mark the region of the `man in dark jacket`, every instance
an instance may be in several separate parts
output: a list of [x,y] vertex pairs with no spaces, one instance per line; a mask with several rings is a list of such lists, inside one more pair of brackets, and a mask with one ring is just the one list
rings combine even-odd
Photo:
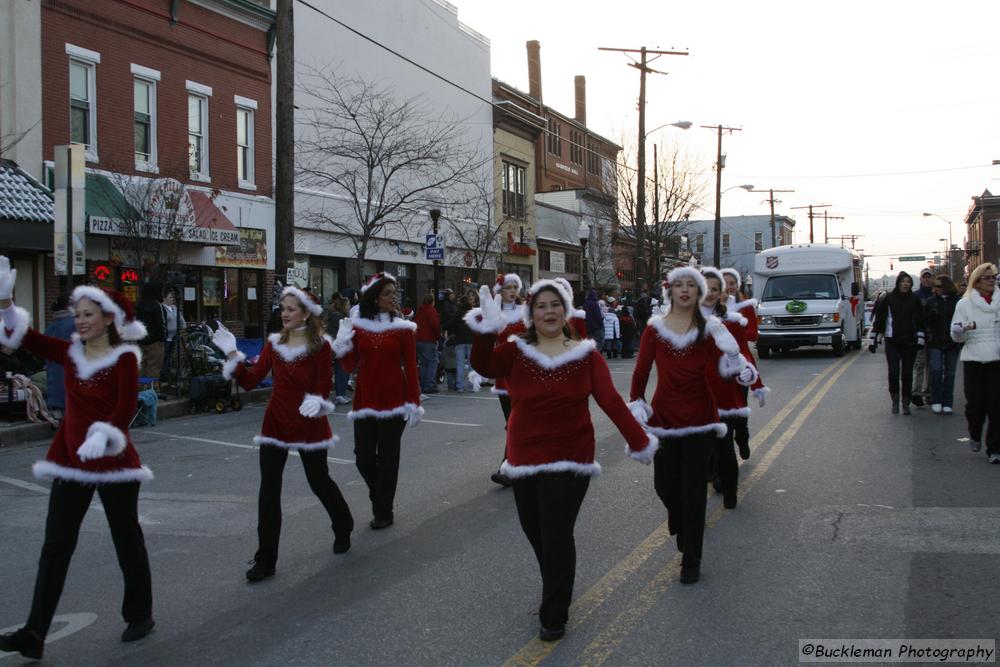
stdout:
[[[914,362],[913,377],[912,401],[915,406],[922,407],[930,402],[931,387],[927,347],[918,351]],[[924,268],[920,274],[920,287],[914,291],[916,295],[920,300],[925,307],[928,302],[934,295],[933,291],[934,279],[933,274],[929,268]]]
[[591,289],[588,293],[583,305],[583,309],[585,313],[585,321],[588,337],[594,340],[597,345],[598,350],[602,350],[604,335],[603,317],[598,300],[598,295],[596,289]]
[[896,280],[896,287],[876,305],[873,320],[870,351],[875,352],[874,343],[879,335],[883,335],[888,369],[888,381],[893,414],[898,414],[900,405],[900,379],[902,383],[903,415],[910,415],[909,405],[912,393],[913,365],[917,350],[924,348],[924,324],[923,305],[912,289],[913,282],[908,273],[900,272]]
[[147,330],[147,337],[140,342],[142,357],[139,370],[140,377],[159,378],[161,372],[164,356],[165,330],[165,318],[160,300],[162,292],[162,288],[159,284],[150,282],[143,285],[140,298],[135,307],[135,317],[144,324]]

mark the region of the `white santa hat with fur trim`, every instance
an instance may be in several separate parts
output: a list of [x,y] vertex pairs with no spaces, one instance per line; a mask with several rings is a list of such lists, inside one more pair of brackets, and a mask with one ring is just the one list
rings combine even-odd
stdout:
[[737,289],[740,289],[742,285],[742,280],[739,271],[731,267],[720,269],[720,273],[724,276],[731,276],[735,280]]
[[499,293],[503,287],[512,284],[516,285],[519,294],[523,288],[523,282],[519,275],[515,273],[506,273],[498,276],[491,292],[495,295]]
[[87,299],[97,304],[103,313],[113,316],[115,329],[122,340],[133,341],[144,339],[147,335],[147,329],[141,321],[135,319],[131,302],[120,292],[115,292],[88,285],[82,285],[75,288],[71,294],[70,299],[71,306],[75,306],[81,299]]
[[318,317],[322,315],[323,309],[311,293],[294,286],[288,286],[283,289],[281,293],[281,299],[284,299],[286,296],[291,295],[298,299],[305,309],[314,316]]

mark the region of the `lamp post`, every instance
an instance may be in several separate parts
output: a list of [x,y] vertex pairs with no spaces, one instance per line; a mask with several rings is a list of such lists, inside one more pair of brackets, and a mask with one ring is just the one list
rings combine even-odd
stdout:
[[581,248],[581,291],[585,293],[588,287],[587,282],[587,262],[586,247],[589,240],[590,232],[590,228],[585,219],[581,220],[577,233]]
[[948,240],[947,257],[948,275],[950,279],[954,280],[952,270],[952,262],[951,258],[952,254],[952,238],[951,221],[938,214],[930,212],[923,212],[922,217],[932,217],[930,216],[938,217],[948,225]]
[[[440,260],[435,259],[433,262],[433,280],[435,305],[440,297],[440,280],[439,269],[441,265]],[[441,213],[440,209],[430,209],[429,214],[432,220],[433,226],[433,234],[437,237],[439,230],[438,224]]]

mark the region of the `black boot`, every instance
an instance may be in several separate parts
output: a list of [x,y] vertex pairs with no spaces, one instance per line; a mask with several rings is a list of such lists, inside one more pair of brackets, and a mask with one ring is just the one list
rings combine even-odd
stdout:
[[911,400],[910,397],[905,397],[904,395],[902,403],[902,415],[911,415],[910,404]]
[[12,633],[0,635],[0,651],[14,653],[19,653],[24,657],[39,660],[43,657],[44,640],[39,638],[31,631],[24,627]]
[[891,393],[891,410],[892,414],[899,414],[899,408],[900,398],[898,393]]
[[151,632],[155,625],[155,622],[151,617],[143,621],[134,623],[129,623],[121,637],[121,642],[133,642],[145,637]]
[[250,561],[251,567],[246,573],[247,580],[251,582],[257,582],[275,575],[275,564],[258,560]]

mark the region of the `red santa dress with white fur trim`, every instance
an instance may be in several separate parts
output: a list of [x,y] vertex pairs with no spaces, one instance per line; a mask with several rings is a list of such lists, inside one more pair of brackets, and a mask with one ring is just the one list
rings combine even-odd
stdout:
[[[334,411],[334,405],[327,398],[332,388],[332,342],[326,335],[320,349],[309,355],[307,345],[290,346],[280,343],[280,334],[270,334],[256,364],[247,366],[240,363],[231,368],[227,365],[223,375],[234,377],[245,390],[252,390],[271,371],[273,379],[273,391],[265,412],[260,434],[253,438],[255,444],[302,450],[325,449],[333,446],[339,440],[332,432],[327,415]],[[307,395],[319,399],[321,406],[320,413],[312,418],[300,415],[299,408]]]
[[[718,369],[714,368],[709,377],[710,386],[717,403],[718,410],[720,417],[750,417],[751,410],[747,403],[744,393],[744,387],[731,378],[727,379],[720,375]],[[747,321],[743,315],[735,311],[728,311],[723,323],[738,345],[742,356],[747,360],[747,364],[754,370],[754,383],[760,382],[754,359],[745,338],[745,329]]]
[[613,421],[628,443],[628,450],[633,458],[650,462],[659,442],[646,433],[630,412],[615,388],[606,363],[592,340],[581,341],[567,351],[555,357],[548,357],[518,336],[513,336],[506,342],[496,346],[494,334],[476,334],[470,359],[473,368],[484,376],[506,379],[510,390],[511,410],[507,428],[506,459],[500,471],[513,479],[548,472],[572,471],[582,475],[597,475],[601,469],[595,458],[595,438],[589,410],[589,397],[593,395],[598,404]]
[[747,341],[752,342],[757,342],[759,335],[756,311],[757,300],[753,299],[737,302],[734,297],[730,296],[726,304],[727,310],[737,312],[744,317],[747,321],[744,334]]
[[354,336],[347,352],[338,352],[338,359],[348,373],[358,370],[352,408],[347,417],[352,420],[372,417],[380,419],[404,418],[414,411],[420,410],[420,390],[417,370],[415,338],[416,324],[399,317],[389,320],[387,315],[376,320],[362,317],[358,314],[352,317]]
[[633,375],[630,394],[633,401],[643,401],[652,365],[656,364],[658,380],[650,406],[652,411],[646,427],[660,438],[682,437],[694,433],[716,432],[717,437],[724,437],[727,426],[720,422],[717,403],[710,386],[709,376],[718,372],[726,353],[738,353],[739,349],[737,343],[718,319],[713,317],[708,319],[704,336],[698,341],[695,327],[681,336],[668,329],[663,314],[650,318],[641,338],[639,353]]
[[[0,342],[11,347],[22,346],[28,351],[49,361],[63,366],[66,399],[65,415],[43,460],[35,462],[33,474],[39,479],[59,479],[90,485],[147,481],[153,478],[152,470],[142,464],[130,438],[128,428],[136,410],[138,391],[138,364],[142,354],[137,346],[129,344],[114,345],[107,354],[97,359],[86,359],[83,344],[75,333],[71,342],[44,335],[20,325],[15,331],[4,331]],[[119,453],[85,461],[80,460],[77,450],[88,436],[99,431],[108,435],[107,451]],[[18,319],[27,321],[27,313],[18,307]]]

